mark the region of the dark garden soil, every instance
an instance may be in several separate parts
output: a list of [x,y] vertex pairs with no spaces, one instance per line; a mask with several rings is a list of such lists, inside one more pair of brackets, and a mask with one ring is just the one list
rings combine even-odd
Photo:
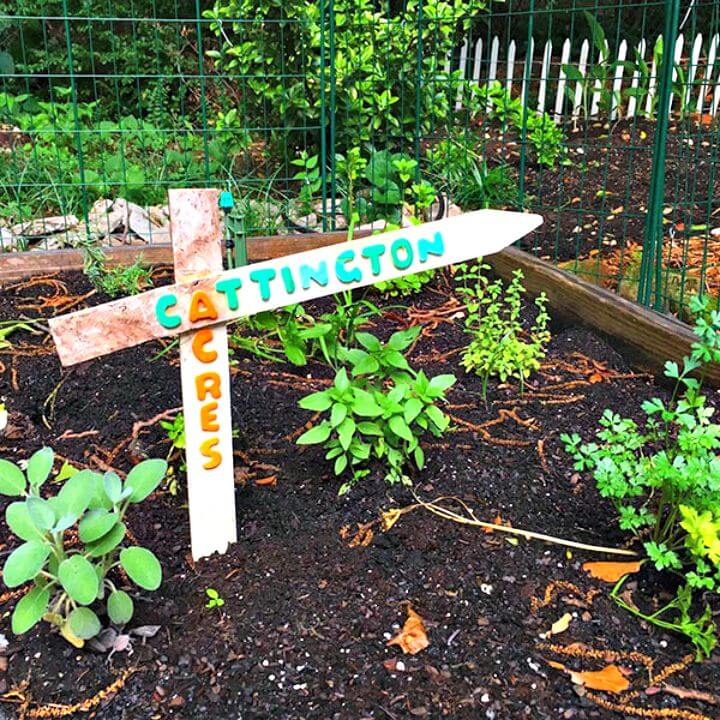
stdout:
[[[235,444],[239,540],[225,556],[191,563],[182,473],[177,496],[164,489],[129,514],[128,524],[137,541],[157,552],[165,570],[161,590],[138,598],[133,626],[161,625],[157,635],[111,657],[73,648],[46,627],[16,639],[8,622],[15,598],[3,596],[3,628],[10,645],[0,660],[1,712],[13,716],[23,702],[28,717],[59,717],[69,709],[88,710],[99,718],[339,718],[534,718],[623,718],[653,709],[643,717],[716,718],[720,654],[701,664],[689,664],[690,644],[639,622],[608,599],[611,587],[588,578],[581,564],[604,557],[461,526],[419,509],[403,516],[387,533],[376,522],[379,512],[415,502],[408,488],[386,486],[376,473],[343,499],[319,449],[301,450],[292,443],[312,417],[295,404],[304,393],[323,387],[330,373],[318,364],[296,369],[236,354],[232,381],[234,421],[241,434]],[[611,506],[599,497],[591,480],[575,473],[558,439],[562,431],[576,431],[588,438],[606,406],[634,415],[642,399],[664,391],[634,369],[607,343],[582,328],[556,327],[547,359],[521,396],[516,387],[491,385],[487,406],[481,398],[481,380],[461,371],[457,351],[464,341],[459,311],[444,280],[410,302],[412,310],[390,309],[375,330],[383,335],[411,323],[423,322],[426,329],[412,356],[427,373],[454,372],[461,378],[449,398],[456,431],[427,449],[429,464],[414,486],[422,499],[454,494],[474,508],[479,518],[588,543],[623,546]],[[1,457],[20,461],[46,443],[77,466],[112,467],[124,472],[145,456],[166,456],[170,447],[157,419],[172,417],[180,405],[180,376],[175,349],[153,361],[162,345],[155,343],[62,371],[49,337],[22,332],[10,337],[15,347],[0,349],[0,391],[10,411],[10,425],[0,440]],[[92,290],[81,275],[71,275],[6,287],[0,295],[0,319],[49,316],[64,296],[80,297]],[[627,669],[634,696],[586,692],[547,661],[561,662],[574,670],[598,670],[613,662]],[[431,645],[414,657],[386,644],[406,619],[408,604],[424,619]],[[667,581],[645,569],[627,585],[634,602],[646,610],[659,607],[673,589]],[[540,636],[568,611],[574,617],[567,630],[546,642]],[[653,687],[647,669],[658,672],[680,662],[664,688]],[[214,587],[226,602],[222,609],[207,610],[205,590]],[[18,542],[2,530],[3,559]],[[75,307],[106,300],[96,293]],[[42,312],[30,308],[44,299],[49,308]]]
[[[652,173],[655,124],[641,119],[610,124],[595,122],[567,132],[567,163],[559,162],[552,170],[530,161],[526,170],[526,206],[543,215],[546,222],[521,245],[544,258],[562,261],[587,258],[591,253],[611,252],[630,243],[642,244]],[[717,129],[689,119],[684,123],[671,122],[666,143],[666,193],[669,212],[664,216],[666,232],[665,250],[672,244],[682,246],[684,240],[695,235],[706,237],[705,226],[709,230],[720,225],[717,215],[720,190],[717,149]],[[518,138],[512,143],[498,136],[497,128],[482,128],[488,131],[487,157],[506,162],[517,171],[520,163]]]

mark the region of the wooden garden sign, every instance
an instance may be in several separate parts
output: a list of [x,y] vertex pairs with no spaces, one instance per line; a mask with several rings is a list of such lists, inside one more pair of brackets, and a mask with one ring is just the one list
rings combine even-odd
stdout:
[[542,224],[540,215],[486,210],[229,270],[222,270],[222,247],[217,192],[213,190],[171,190],[169,195],[176,284],[49,320],[61,363],[66,367],[156,339],[179,335],[183,400],[187,448],[187,471],[192,555],[196,559],[223,551],[237,539],[230,402],[230,380],[226,323],[240,318],[422,271],[441,267],[497,253]]

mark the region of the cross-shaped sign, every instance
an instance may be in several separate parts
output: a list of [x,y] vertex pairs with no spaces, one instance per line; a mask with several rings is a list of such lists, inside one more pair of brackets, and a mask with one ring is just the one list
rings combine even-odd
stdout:
[[49,320],[50,328],[63,366],[72,365],[155,339],[179,335],[183,402],[186,434],[187,470],[192,553],[195,560],[227,549],[237,538],[235,506],[230,401],[230,380],[226,324],[232,320],[422,271],[462,262],[498,252],[541,225],[541,216],[514,212],[486,210],[314,250],[223,272],[218,196],[215,190],[170,190],[169,201],[176,284]]

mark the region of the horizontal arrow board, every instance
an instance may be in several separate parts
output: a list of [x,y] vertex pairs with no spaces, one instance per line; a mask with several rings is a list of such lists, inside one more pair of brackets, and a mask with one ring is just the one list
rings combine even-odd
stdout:
[[49,323],[62,364],[67,367],[154,339],[173,336],[203,327],[233,320],[419,272],[494,254],[526,235],[543,222],[539,215],[491,210],[483,210],[452,218],[305,252],[204,277],[193,282],[177,284],[52,319]]

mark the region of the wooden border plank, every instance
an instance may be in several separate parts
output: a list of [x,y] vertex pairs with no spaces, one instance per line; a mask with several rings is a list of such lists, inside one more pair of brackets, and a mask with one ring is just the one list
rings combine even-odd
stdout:
[[[0,283],[4,282],[22,280],[28,277],[66,271],[82,270],[84,266],[84,252],[80,249],[62,249],[46,251],[12,252],[0,254]],[[344,232],[297,235],[262,236],[247,238],[249,260],[254,261],[273,259],[285,255],[315,249],[344,241],[348,235]],[[112,266],[133,263],[140,255],[147,265],[173,264],[172,246],[168,243],[159,243],[154,245],[133,245],[104,248],[107,265]],[[369,235],[369,231],[355,232],[355,237],[363,237]]]

